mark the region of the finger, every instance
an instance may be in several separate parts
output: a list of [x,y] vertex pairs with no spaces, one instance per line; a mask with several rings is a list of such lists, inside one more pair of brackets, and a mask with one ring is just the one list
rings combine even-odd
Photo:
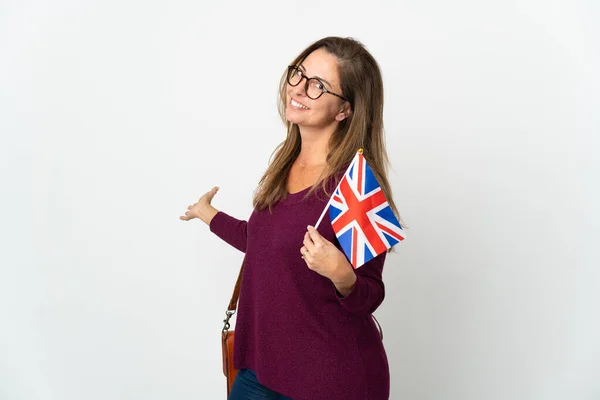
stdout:
[[205,198],[208,202],[210,205],[210,203],[217,192],[218,192],[219,188],[220,187],[216,186],[214,187],[203,195],[201,196],[198,202]]
[[302,255],[301,256],[304,261],[309,268],[312,269],[312,256],[308,250],[304,246],[301,250]]
[[304,238],[303,240],[308,242],[313,245],[314,245],[314,242],[311,237],[309,233],[307,232],[305,232]]
[[310,236],[310,237],[315,244],[320,243],[318,244],[322,244],[324,243],[324,239],[317,230],[313,227],[309,225],[307,228],[307,232]]
[[305,258],[305,255],[308,255],[308,249],[304,246],[300,248],[300,251],[302,258]]
[[304,246],[300,249],[301,255],[301,257],[308,263],[309,263],[314,260],[313,259],[314,255],[312,254],[311,253],[309,249]]
[[212,188],[208,193],[211,199],[213,198],[211,197],[214,197],[217,192],[218,192],[219,188],[220,187],[216,186]]
[[[192,206],[188,206],[187,209],[190,210],[194,207]],[[194,203],[194,205],[195,205],[195,204]]]
[[304,237],[303,243],[309,252],[314,252],[315,248],[315,244],[312,241],[312,240],[308,234],[307,232]]

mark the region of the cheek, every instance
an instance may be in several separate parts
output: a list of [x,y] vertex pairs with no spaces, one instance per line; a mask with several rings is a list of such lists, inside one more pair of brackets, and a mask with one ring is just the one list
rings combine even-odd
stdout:
[[336,102],[330,102],[327,106],[324,111],[328,116],[330,119],[334,119],[338,113],[340,107],[339,106]]

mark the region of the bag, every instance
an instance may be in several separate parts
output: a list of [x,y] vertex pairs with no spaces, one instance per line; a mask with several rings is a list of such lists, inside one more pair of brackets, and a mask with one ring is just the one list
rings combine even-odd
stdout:
[[[227,397],[229,397],[233,383],[238,372],[238,370],[233,367],[233,354],[235,331],[233,330],[229,331],[230,325],[229,321],[236,311],[241,285],[242,274],[244,267],[244,262],[242,262],[232,297],[228,306],[226,313],[226,317],[222,331],[222,346],[223,372],[226,378],[227,390]],[[383,332],[381,327],[374,315],[371,315],[375,321],[380,332],[381,340],[383,340]]]
[[237,374],[238,370],[235,369],[233,365],[233,356],[234,340],[235,334],[234,330],[229,330],[230,326],[229,319],[235,314],[240,291],[242,273],[244,266],[244,261],[242,263],[233,294],[227,309],[221,336],[222,346],[223,372],[226,378],[227,390],[227,397],[229,397],[233,383]]
[[[228,332],[225,330],[222,335],[223,368],[223,372],[226,378],[227,388],[227,396],[228,398],[234,381],[238,371],[233,366],[233,351],[234,335],[234,331]],[[232,314],[228,314],[228,319]]]

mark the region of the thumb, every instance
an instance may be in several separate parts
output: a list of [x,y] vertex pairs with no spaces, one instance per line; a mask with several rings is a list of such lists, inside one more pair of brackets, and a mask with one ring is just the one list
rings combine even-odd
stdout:
[[210,191],[206,193],[206,197],[209,203],[210,203],[216,194],[218,192],[219,188],[218,186],[214,186]]
[[308,233],[313,241],[314,243],[319,242],[326,241],[317,230],[313,226],[309,225],[307,228]]

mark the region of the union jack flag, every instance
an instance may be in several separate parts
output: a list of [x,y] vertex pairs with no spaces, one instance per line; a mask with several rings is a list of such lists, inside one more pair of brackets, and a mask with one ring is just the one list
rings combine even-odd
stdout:
[[398,220],[394,214],[378,182],[360,150],[359,150],[337,187],[330,200],[329,213],[333,228],[344,252],[355,269],[405,239],[405,234]]

